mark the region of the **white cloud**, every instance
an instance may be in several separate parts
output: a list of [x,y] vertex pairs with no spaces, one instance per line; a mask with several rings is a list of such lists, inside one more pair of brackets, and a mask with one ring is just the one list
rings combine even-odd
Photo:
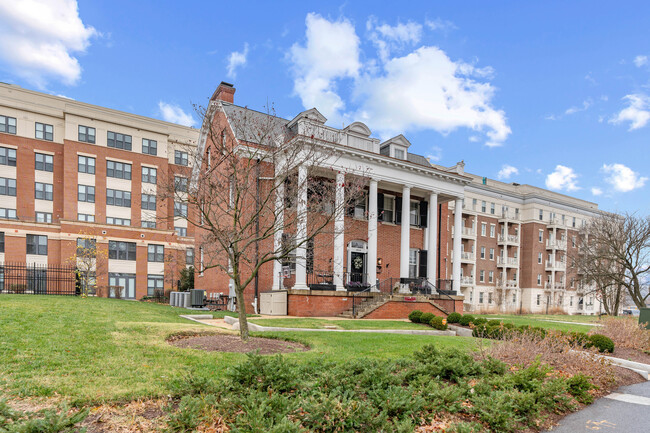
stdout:
[[366,24],[366,28],[369,32],[370,38],[377,48],[380,59],[385,62],[389,59],[391,50],[403,48],[404,46],[418,43],[421,39],[422,33],[422,25],[411,21],[404,23],[399,23],[395,26],[391,26],[386,23],[379,25],[374,17],[370,17]]
[[296,43],[291,47],[289,57],[294,67],[294,91],[300,97],[305,108],[317,107],[326,117],[335,122],[341,119],[340,112],[344,107],[344,103],[337,93],[335,79],[339,78],[356,77],[361,66],[359,59],[359,39],[351,22],[344,18],[334,22],[329,21],[317,14],[309,13],[306,18],[306,42],[304,46]]
[[557,165],[554,172],[547,175],[545,183],[547,188],[554,190],[558,190],[575,191],[580,189],[577,185],[577,175],[572,168],[561,165]]
[[604,180],[613,187],[615,191],[622,192],[628,192],[643,187],[648,178],[649,177],[642,177],[636,172],[624,165],[619,163],[612,164],[604,164],[601,170],[608,175]]
[[630,122],[629,130],[634,130],[644,127],[650,120],[650,97],[642,93],[626,95],[622,100],[627,100],[628,106],[620,111],[617,115],[611,118],[608,122],[615,124],[619,124],[625,122]]
[[589,99],[584,101],[583,102],[581,107],[574,106],[569,108],[565,111],[565,115],[569,115],[574,114],[578,112],[585,111],[591,107],[592,103],[593,102]]
[[648,64],[648,57],[645,55],[637,55],[634,59],[633,61],[636,67],[640,67],[644,66]]
[[497,178],[500,180],[505,180],[509,179],[512,175],[516,175],[519,174],[519,170],[515,167],[507,164],[504,164],[499,172],[498,171]]
[[431,151],[425,156],[431,160],[431,161],[436,162],[440,161],[442,158],[442,148],[441,148],[437,146],[433,146],[431,150]]
[[239,52],[236,51],[232,52],[228,55],[227,76],[234,79],[236,76],[237,68],[246,65],[247,61],[247,57],[249,49],[248,43],[245,43],[243,51]]
[[165,121],[187,126],[194,126],[196,122],[191,114],[185,112],[177,105],[167,103],[160,101],[158,105],[162,117]]
[[49,80],[54,79],[59,80],[68,85],[75,85],[81,77],[81,67],[74,53],[83,53],[90,44],[90,39],[99,34],[93,27],[85,25],[79,16],[77,0],[26,0],[20,1],[2,0],[0,4],[0,59],[12,72],[43,90]]
[[447,20],[439,19],[441,18],[437,18],[433,20],[426,20],[425,25],[430,29],[436,31],[441,31],[447,33],[448,31],[457,29],[456,25],[452,22]]
[[592,187],[591,190],[592,195],[597,196],[603,195],[602,194],[603,192],[601,188],[596,187]]

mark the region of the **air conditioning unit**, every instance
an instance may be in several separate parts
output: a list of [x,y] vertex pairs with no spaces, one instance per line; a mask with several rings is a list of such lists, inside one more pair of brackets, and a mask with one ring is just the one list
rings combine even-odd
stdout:
[[190,292],[191,302],[191,306],[194,308],[201,308],[205,306],[205,302],[206,292],[205,290],[196,289],[192,289]]

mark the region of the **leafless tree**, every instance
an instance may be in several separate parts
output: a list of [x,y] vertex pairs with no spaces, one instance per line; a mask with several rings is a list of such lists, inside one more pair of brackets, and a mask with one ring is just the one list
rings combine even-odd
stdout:
[[649,296],[648,285],[650,274],[650,217],[640,217],[633,214],[622,214],[604,213],[592,221],[581,233],[579,246],[572,258],[572,262],[584,284],[593,285],[603,303],[603,307],[608,314],[616,315],[625,291],[637,307],[644,307]]
[[75,266],[77,276],[81,285],[82,296],[87,297],[92,291],[96,290],[96,274],[106,272],[107,261],[108,255],[106,249],[98,249],[96,243],[96,236],[91,233],[82,233],[78,235],[75,253],[66,260]]
[[[364,195],[365,174],[361,168],[350,168],[346,174],[345,195],[337,200],[336,173],[330,166],[337,162],[336,147],[339,137],[335,130],[326,127],[314,119],[306,118],[292,127],[287,127],[287,121],[274,115],[272,110],[262,113],[214,101],[205,110],[199,109],[203,122],[199,144],[191,153],[192,177],[188,183],[168,181],[162,193],[175,201],[175,217],[186,219],[189,225],[196,227],[197,272],[204,272],[211,268],[217,268],[231,279],[236,296],[241,339],[248,340],[248,328],[244,292],[258,277],[263,264],[286,260],[291,256],[306,256],[306,248],[317,239],[319,245],[333,238],[335,216],[344,212]],[[309,224],[301,224],[306,213]]]

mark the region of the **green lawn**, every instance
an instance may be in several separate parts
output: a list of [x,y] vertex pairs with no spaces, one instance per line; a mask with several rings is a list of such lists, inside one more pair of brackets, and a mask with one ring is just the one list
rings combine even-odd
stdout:
[[431,330],[430,327],[422,324],[395,320],[369,320],[364,319],[352,320],[336,320],[303,318],[283,318],[261,319],[255,318],[250,322],[263,326],[275,327],[292,328],[322,329],[326,326],[335,326],[341,329],[351,330],[364,329],[410,329]]
[[512,323],[516,325],[527,325],[562,331],[573,331],[586,332],[592,329],[593,326],[569,323],[556,323],[560,322],[598,323],[598,316],[580,316],[558,315],[523,315],[501,314],[491,314],[489,315],[475,315],[478,317],[483,317],[487,319],[500,319],[504,322]]
[[[186,374],[199,373],[219,376],[229,366],[244,359],[244,354],[206,352],[176,348],[164,342],[169,335],[182,331],[212,331],[217,329],[181,319],[179,315],[190,311],[157,304],[109,299],[22,295],[0,295],[0,392],[25,396],[51,396],[57,394],[76,403],[105,402],[166,395],[170,379]],[[395,358],[407,355],[427,344],[464,348],[475,347],[471,338],[355,333],[307,332],[278,332],[270,335],[295,339],[310,345],[311,351],[285,355],[289,358],[301,360],[320,359],[348,360],[357,357]]]

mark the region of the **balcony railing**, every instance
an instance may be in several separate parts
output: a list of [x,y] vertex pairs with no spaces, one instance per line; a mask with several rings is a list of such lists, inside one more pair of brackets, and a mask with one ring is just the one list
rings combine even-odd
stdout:
[[475,254],[471,252],[463,252],[465,251],[461,252],[461,260],[472,261],[474,261],[475,257]]
[[519,243],[519,236],[517,235],[513,235],[507,234],[509,235],[504,235],[500,234],[499,236],[498,234],[498,243],[502,243],[517,244]]
[[[461,236],[466,238],[469,237],[473,238],[476,237],[476,232],[475,228],[471,227],[462,227]],[[455,227],[452,226],[452,238],[455,234]]]
[[497,286],[503,288],[509,289],[518,288],[518,282],[515,280],[506,280],[504,281],[498,278],[497,282]]
[[511,257],[498,257],[497,260],[497,265],[504,266],[518,266],[518,262],[517,258]]
[[548,239],[546,242],[546,248],[549,249],[553,249],[566,250],[567,246],[567,242],[564,240],[556,240]]
[[517,220],[519,219],[519,215],[516,213],[512,211],[505,211],[501,213],[500,219],[507,220]]
[[474,277],[470,276],[462,276],[460,282],[461,286],[469,286],[474,285]]
[[546,264],[546,270],[562,270],[566,268],[566,262],[562,261],[548,261],[547,259]]

